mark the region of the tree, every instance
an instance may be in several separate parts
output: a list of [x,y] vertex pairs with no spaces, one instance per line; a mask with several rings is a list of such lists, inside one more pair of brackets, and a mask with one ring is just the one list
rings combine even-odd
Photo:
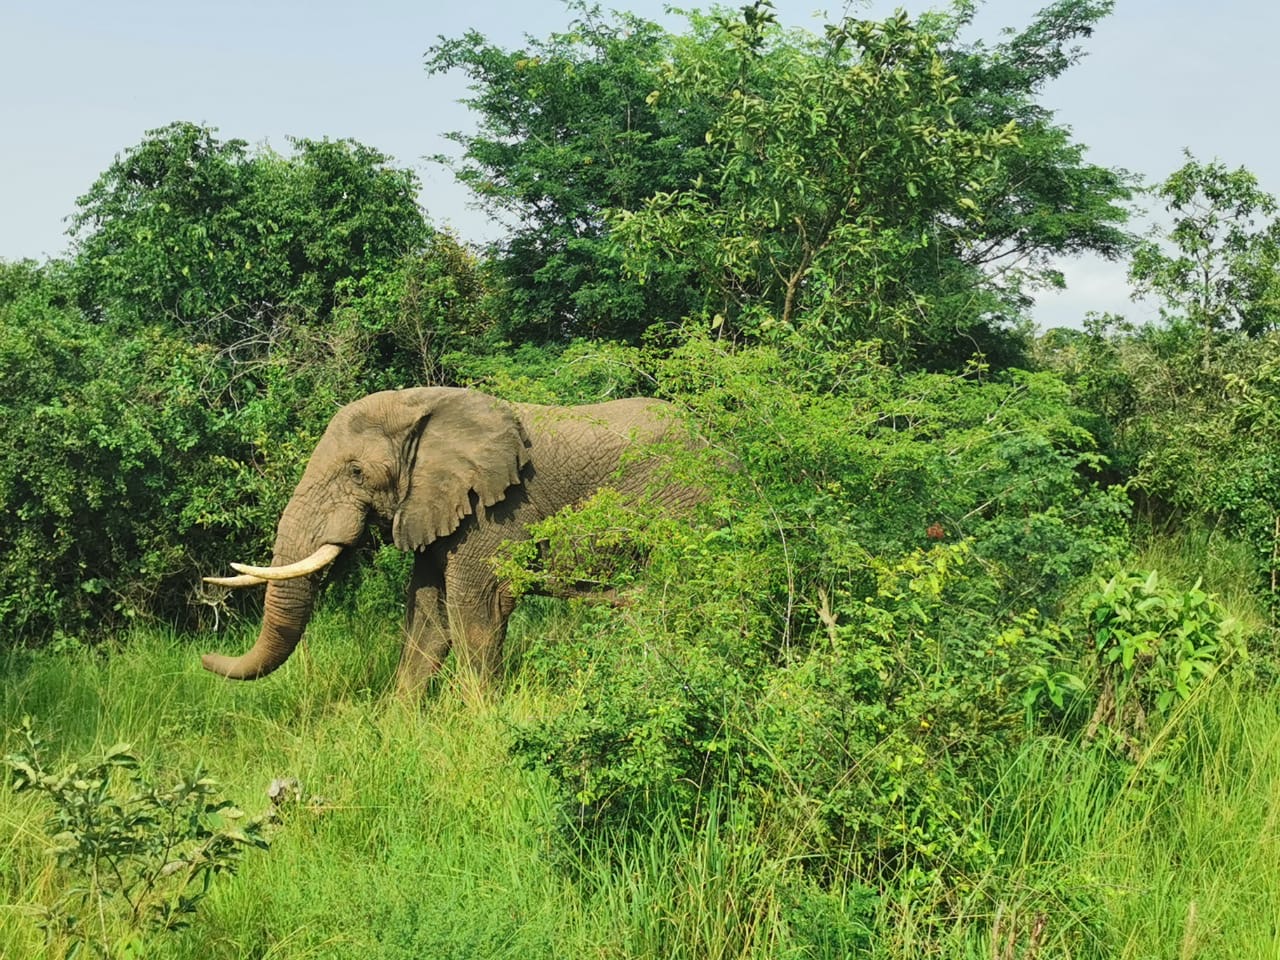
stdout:
[[803,327],[814,337],[843,343],[871,336],[906,345],[919,325],[921,302],[911,280],[924,260],[952,259],[959,244],[978,237],[990,165],[1018,140],[1012,123],[997,130],[965,131],[954,122],[949,103],[956,91],[932,37],[915,29],[903,14],[883,22],[849,20],[829,28],[824,40],[782,36],[766,1],[762,0],[736,20],[717,18],[702,22],[704,31],[660,93],[686,101],[710,99],[724,104],[706,137],[713,153],[713,174],[678,191],[654,194],[638,211],[618,211],[615,235],[642,276],[655,261],[690,263],[696,285],[709,294],[704,308],[737,331],[753,335]]
[[416,201],[418,183],[412,171],[393,168],[385,154],[351,141],[294,140],[295,156],[285,157],[266,150],[252,154],[243,140],[218,140],[213,129],[180,122],[150,132],[140,144],[123,152],[80,199],[71,231],[76,240],[75,261],[83,307],[91,314],[132,325],[165,322],[196,341],[227,345],[262,333],[277,308],[292,307],[326,316],[339,297],[370,276],[393,267],[401,256],[421,248],[430,232]]
[[1043,12],[1026,31],[991,52],[956,40],[972,16],[972,4],[957,3],[953,13],[929,15],[913,25],[903,14],[881,23],[852,19],[828,27],[824,40],[780,33],[766,0],[762,0],[735,21],[720,17],[700,47],[704,57],[674,76],[689,97],[717,97],[727,104],[709,135],[720,149],[711,191],[697,188],[654,198],[638,216],[620,215],[621,240],[640,253],[640,269],[653,254],[709,266],[704,282],[720,294],[715,313],[748,325],[806,326],[812,335],[842,341],[876,336],[928,365],[957,366],[976,346],[987,350],[1001,342],[993,327],[1018,318],[1035,286],[1061,278],[1048,267],[1052,257],[1091,248],[1112,256],[1125,247],[1120,200],[1128,197],[1127,175],[1082,164],[1082,151],[1033,99],[1041,86],[1079,57],[1067,47],[1111,7],[1068,0]]
[[625,13],[604,21],[598,8],[570,2],[578,17],[567,30],[510,52],[488,43],[477,31],[437,43],[427,53],[427,69],[433,73],[460,69],[471,79],[474,96],[466,102],[478,113],[479,132],[448,134],[463,149],[461,158],[439,157],[497,219],[513,224],[510,236],[497,247],[496,267],[512,304],[505,332],[517,341],[562,342],[578,335],[632,339],[657,319],[676,319],[691,308],[679,268],[662,270],[642,286],[624,274],[618,251],[607,242],[606,208],[633,209],[655,190],[676,189],[705,171],[703,135],[712,115],[712,105],[683,105],[679,110],[650,96],[670,55],[673,37],[656,24]]
[[1216,339],[1224,332],[1237,331],[1253,338],[1280,329],[1280,220],[1273,219],[1278,209],[1275,198],[1260,189],[1256,177],[1243,167],[1231,171],[1221,162],[1200,163],[1187,151],[1187,162],[1152,191],[1163,202],[1174,223],[1167,233],[1158,228],[1134,252],[1129,273],[1136,297],[1155,297],[1159,302],[1162,319],[1175,328],[1184,324],[1199,335],[1203,365],[1210,364]]
[[1026,295],[1041,286],[1062,286],[1062,274],[1052,266],[1055,258],[1091,252],[1113,260],[1128,252],[1134,239],[1123,227],[1129,215],[1121,203],[1130,198],[1138,180],[1133,174],[1084,162],[1085,147],[1071,139],[1070,129],[1054,123],[1054,114],[1036,101],[1044,86],[1078,63],[1085,54],[1078,41],[1091,36],[1095,26],[1111,12],[1115,0],[1055,0],[1021,32],[1008,31],[1008,39],[989,50],[980,42],[959,44],[959,32],[972,21],[975,3],[956,2],[950,15],[936,15],[942,55],[960,93],[951,112],[962,129],[994,129],[1013,121],[1020,135],[1017,147],[1002,153],[984,214],[982,237],[961,253],[962,259],[992,278],[1006,299],[1015,306],[1030,303]]
[[[577,332],[614,332],[635,339],[652,321],[718,314],[741,334],[769,321],[784,327],[800,317],[839,336],[882,336],[926,363],[956,367],[975,349],[999,350],[1038,284],[1062,282],[1050,259],[1088,249],[1111,256],[1123,249],[1128,175],[1083,163],[1083,150],[1036,100],[1040,88],[1082,56],[1076,44],[1112,6],[1097,0],[1060,0],[993,51],[957,39],[974,12],[966,1],[913,25],[902,16],[880,23],[846,18],[822,35],[783,31],[764,0],[735,15],[690,13],[688,31],[677,35],[631,18],[604,23],[593,8],[566,34],[508,53],[473,33],[432,49],[431,69],[465,68],[472,79],[481,132],[454,136],[465,152],[453,167],[493,211],[518,221],[512,238],[496,252],[521,310],[534,305],[557,320],[538,332],[545,339]],[[828,308],[824,320],[811,315],[816,303]]]

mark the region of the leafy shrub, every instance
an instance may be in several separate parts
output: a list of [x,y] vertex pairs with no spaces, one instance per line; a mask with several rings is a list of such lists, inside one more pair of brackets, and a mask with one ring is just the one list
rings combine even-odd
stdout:
[[760,508],[789,540],[790,565],[824,583],[832,572],[862,569],[866,554],[891,557],[927,544],[936,536],[973,540],[977,558],[1016,573],[1023,595],[1050,612],[1065,588],[1099,560],[1115,556],[1126,542],[1129,502],[1122,490],[1106,487],[1096,479],[1105,465],[1082,411],[1073,405],[1068,387],[1054,374],[1015,371],[990,379],[979,366],[968,376],[899,372],[882,361],[876,344],[864,344],[847,351],[824,351],[796,339],[786,346],[735,351],[695,336],[660,364],[661,379],[703,434],[732,454],[742,469],[731,481],[735,516]]
[[1089,479],[1099,460],[1061,382],[1049,375],[1013,374],[999,381],[890,371],[868,346],[838,357],[758,348],[733,352],[696,338],[659,364],[667,384],[712,445],[732,455],[726,472],[708,468],[717,458],[693,453],[711,493],[698,518],[662,526],[656,536],[604,500],[543,528],[548,554],[574,556],[579,537],[626,529],[618,543],[645,546],[649,566],[621,617],[585,619],[565,650],[531,650],[528,662],[577,695],[571,709],[519,730],[513,746],[523,762],[547,771],[558,786],[572,835],[588,845],[624,839],[670,807],[692,821],[705,816],[708,791],[720,791],[758,812],[775,856],[801,860],[822,877],[853,868],[873,877],[930,880],[983,867],[992,850],[978,823],[979,798],[1005,756],[1042,720],[1057,722],[1074,707],[1078,653],[1055,619],[1072,582],[1123,544],[1125,500]]
[[1025,722],[1026,694],[1046,672],[1061,676],[1071,664],[1069,638],[1032,608],[1015,617],[995,609],[993,588],[1001,585],[972,569],[972,549],[964,542],[915,552],[892,564],[875,563],[878,585],[870,597],[841,594],[824,600],[825,639],[775,672],[756,711],[750,738],[760,748],[758,787],[776,783],[764,796],[770,821],[788,826],[790,836],[825,874],[852,868],[859,875],[892,878],[905,885],[979,871],[988,866],[995,852],[976,815],[1005,758],[1035,729]]
[[[671,514],[654,501],[626,496],[607,486],[584,501],[530,526],[531,539],[503,544],[498,551],[497,573],[517,595],[532,591],[553,595],[597,594],[617,601],[620,593],[641,579],[649,556],[679,538],[678,526],[685,520]],[[659,465],[652,483],[658,487],[667,483],[667,471]],[[687,450],[677,449],[671,455],[687,457]],[[660,455],[646,450],[645,456]]]
[[185,511],[193,507],[179,495],[219,472],[216,454],[223,452],[213,438],[223,419],[206,402],[210,370],[201,351],[151,329],[123,339],[112,329],[84,324],[74,312],[28,298],[0,309],[0,409],[8,426],[0,454],[0,509],[12,520],[0,527],[0,616],[11,635],[31,637],[55,626],[74,632],[103,618],[126,616],[153,607],[155,589],[167,580],[187,550],[201,545],[178,536]]
[[459,382],[458,367],[473,355],[483,353],[493,329],[493,293],[483,262],[456,238],[440,230],[427,237],[421,248],[373,275],[343,285],[344,296],[324,328],[351,341],[355,347],[344,361],[361,371],[361,381],[366,391]]
[[962,871],[980,868],[993,853],[974,816],[1003,756],[1027,734],[1027,693],[1049,675],[1067,688],[1072,660],[1067,636],[1032,609],[1017,617],[1001,616],[984,592],[995,586],[973,561],[971,545],[961,542],[915,552],[894,564],[872,563],[878,584],[871,596],[841,593],[819,600],[820,632],[781,650],[767,640],[767,618],[744,616],[744,599],[722,586],[733,555],[725,554],[687,588],[665,582],[661,606],[641,594],[631,624],[621,628],[597,621],[584,623],[574,643],[589,646],[591,655],[573,662],[560,651],[562,669],[576,669],[586,688],[574,710],[518,733],[514,749],[526,762],[548,771],[561,786],[575,836],[616,837],[673,807],[696,819],[709,790],[726,790],[768,824],[774,855],[803,860],[821,877],[856,868],[860,876],[933,878],[939,870]]
[[1199,581],[1188,590],[1163,583],[1156,572],[1121,571],[1103,582],[1084,600],[1083,611],[1102,681],[1100,697],[1088,730],[1092,737],[1101,727],[1112,734],[1131,756],[1137,757],[1149,740],[1154,722],[1167,718],[1175,706],[1189,699],[1195,688],[1245,652],[1245,632],[1240,622],[1229,616],[1217,600],[1201,589]]
[[1116,477],[1127,480],[1151,523],[1171,532],[1205,527],[1245,539],[1252,545],[1255,571],[1251,591],[1278,612],[1280,606],[1280,419],[1280,336],[1209,335],[1184,322],[1135,330],[1112,317],[1096,318],[1089,334],[1046,346],[1046,363],[1063,374],[1078,399],[1105,428],[1099,432]]
[[[233,874],[246,848],[267,849],[262,819],[243,820],[244,814],[218,795],[217,785],[198,768],[169,787],[157,787],[139,771],[139,761],[126,744],[115,745],[95,760],[76,762],[55,773],[46,763],[47,746],[27,718],[18,732],[19,748],[3,759],[14,775],[15,792],[32,791],[42,795],[54,806],[48,822],[49,841],[63,875],[63,889],[56,901],[45,906],[40,922],[51,942],[87,946],[100,957],[139,956],[141,934],[178,930],[188,924],[218,874]],[[122,798],[114,774],[129,770],[133,790]]]

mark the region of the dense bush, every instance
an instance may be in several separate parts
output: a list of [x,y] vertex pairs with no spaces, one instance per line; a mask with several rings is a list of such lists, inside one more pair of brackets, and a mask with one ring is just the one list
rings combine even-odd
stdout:
[[199,341],[169,325],[89,321],[75,305],[74,273],[61,264],[13,264],[0,268],[0,411],[8,427],[0,458],[0,614],[6,641],[45,642],[56,632],[96,635],[138,615],[187,624],[198,617],[221,618],[225,596],[201,589],[200,575],[221,571],[229,560],[266,556],[280,511],[318,438],[338,406],[374,390],[447,380],[446,352],[470,331],[483,332],[483,280],[473,259],[449,237],[438,233],[418,256],[403,261],[333,312],[323,325],[306,312],[277,312],[268,335],[238,350]]
[[1280,458],[1280,337],[1274,334],[1255,337],[1211,335],[1215,342],[1206,357],[1204,333],[1184,323],[1135,329],[1112,318],[1102,318],[1088,334],[1056,338],[1042,347],[1048,365],[1058,370],[1099,428],[1105,450],[1119,476],[1128,479],[1150,522],[1161,527],[1208,526],[1242,538],[1253,546],[1254,588],[1275,606],[1280,600]]
[[699,524],[678,524],[622,512],[578,513],[542,525],[550,556],[573,552],[583,531],[628,530],[622,540],[650,546],[647,585],[621,618],[589,619],[571,647],[533,652],[531,662],[558,676],[574,677],[581,696],[574,709],[519,733],[516,753],[555,777],[578,837],[616,836],[643,826],[658,810],[676,808],[695,819],[710,793],[725,791],[756,809],[777,832],[772,841],[824,875],[851,869],[885,878],[975,869],[991,851],[967,810],[1035,719],[1063,716],[1080,653],[1052,618],[1071,582],[1123,547],[1125,501],[1089,480],[1096,456],[1063,387],[1053,376],[1013,374],[997,381],[894,372],[867,347],[840,357],[760,348],[735,352],[697,337],[660,364],[663,377],[714,446],[733,455]]
[[5,521],[0,530],[0,614],[10,631],[27,635],[55,624],[72,631],[110,613],[127,616],[157,604],[171,610],[171,602],[151,595],[181,563],[181,553],[200,544],[182,542],[180,516],[191,507],[179,494],[220,471],[217,445],[209,442],[221,418],[207,401],[218,385],[205,380],[210,370],[200,350],[153,329],[124,340],[109,328],[86,325],[73,308],[59,307],[37,290],[0,308],[0,404],[8,429],[0,454],[0,495]]

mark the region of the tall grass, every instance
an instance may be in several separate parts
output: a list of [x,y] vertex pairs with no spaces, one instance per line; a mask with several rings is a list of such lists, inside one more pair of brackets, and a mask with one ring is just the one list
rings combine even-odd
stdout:
[[[399,637],[388,616],[318,616],[303,648],[274,676],[249,684],[226,683],[200,670],[192,643],[162,632],[138,632],[118,649],[11,652],[0,661],[0,739],[28,713],[70,758],[128,740],[154,771],[188,769],[201,761],[231,799],[252,813],[268,809],[267,787],[275,778],[297,778],[301,796],[281,806],[270,852],[248,854],[237,876],[220,878],[190,930],[149,943],[152,956],[179,958],[785,957],[950,958],[1040,960],[1047,958],[1262,958],[1280,955],[1280,693],[1234,677],[1205,686],[1174,717],[1157,751],[1135,768],[1059,737],[1043,736],[1023,751],[975,813],[1000,844],[987,873],[927,896],[865,890],[855,877],[819,885],[794,863],[773,859],[749,818],[718,797],[704,798],[715,814],[691,824],[660,815],[646,838],[609,852],[569,853],[548,784],[511,762],[506,749],[511,724],[558,709],[565,696],[524,669],[494,697],[468,701],[446,683],[420,706],[405,705],[388,696]],[[0,958],[59,957],[35,925],[34,905],[52,903],[65,881],[47,855],[46,811],[27,794],[16,794],[0,783]],[[535,608],[513,627],[517,657],[524,635],[557,629],[555,608]],[[219,645],[235,649],[253,640],[244,630]]]
[[[6,655],[0,688],[0,727],[9,732],[28,713],[70,758],[125,740],[157,771],[187,769],[201,761],[233,801],[253,813],[271,806],[265,790],[277,778],[297,778],[302,795],[281,807],[270,852],[247,856],[237,876],[221,880],[190,930],[151,946],[156,956],[179,958],[308,957],[341,958],[772,956],[770,932],[763,927],[779,920],[751,904],[755,860],[739,855],[747,843],[725,838],[716,826],[691,834],[675,822],[655,825],[652,845],[628,853],[625,862],[569,863],[560,845],[551,795],[537,775],[514,766],[505,751],[510,724],[551,708],[554,694],[533,684],[509,683],[499,696],[470,701],[446,683],[422,705],[408,705],[389,697],[398,631],[367,628],[368,617],[318,616],[302,649],[276,675],[254,683],[230,684],[201,671],[192,645],[169,634],[142,631],[114,650],[71,649]],[[39,802],[2,785],[0,796],[0,957],[35,957],[45,950],[32,907],[55,901],[62,879],[46,855],[50,843]],[[220,641],[227,648],[252,642],[248,632]]]

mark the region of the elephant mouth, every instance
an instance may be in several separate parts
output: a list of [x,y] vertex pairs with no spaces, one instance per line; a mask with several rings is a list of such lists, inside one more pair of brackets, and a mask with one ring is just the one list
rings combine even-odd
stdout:
[[205,582],[226,587],[235,588],[253,586],[270,581],[281,581],[301,578],[317,572],[332,563],[339,555],[343,549],[341,545],[329,543],[322,545],[308,557],[296,562],[281,566],[258,566],[236,563],[232,563],[231,567],[238,572],[239,576],[231,577],[205,577]]

